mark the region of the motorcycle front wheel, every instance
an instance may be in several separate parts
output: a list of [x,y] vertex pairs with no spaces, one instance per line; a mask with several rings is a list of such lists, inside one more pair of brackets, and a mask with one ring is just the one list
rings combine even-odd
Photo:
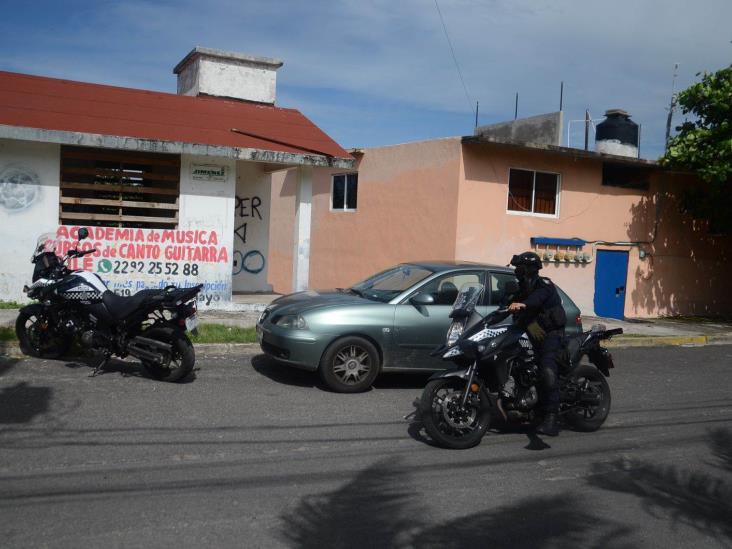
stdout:
[[22,308],[16,321],[15,329],[21,351],[27,355],[39,358],[56,359],[64,355],[70,348],[72,341],[70,337],[59,334],[53,324],[48,317],[45,307],[39,304],[32,304]]
[[462,397],[466,383],[458,378],[445,378],[430,381],[423,391],[419,406],[419,416],[427,433],[438,446],[450,449],[466,449],[479,444],[490,423],[490,406],[487,396],[482,391],[478,393],[470,393],[466,405],[462,407]]

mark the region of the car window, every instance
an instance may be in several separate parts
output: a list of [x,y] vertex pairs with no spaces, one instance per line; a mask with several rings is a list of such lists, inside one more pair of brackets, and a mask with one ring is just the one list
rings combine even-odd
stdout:
[[433,271],[417,266],[404,264],[379,273],[365,280],[354,285],[351,289],[356,291],[367,298],[376,300],[386,302],[433,274]]
[[483,272],[477,271],[464,272],[454,273],[443,276],[431,281],[419,289],[419,293],[432,295],[435,300],[435,305],[452,305],[457,297],[460,289],[464,284],[471,283],[476,283],[483,284],[484,277]]
[[505,289],[506,283],[510,281],[517,282],[516,277],[511,273],[490,272],[489,275],[489,286],[490,290],[488,298],[489,298],[489,305],[494,306],[500,306],[506,296]]

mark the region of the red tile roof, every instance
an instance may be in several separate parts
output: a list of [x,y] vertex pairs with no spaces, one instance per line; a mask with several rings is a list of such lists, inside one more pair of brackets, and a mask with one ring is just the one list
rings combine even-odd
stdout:
[[[350,158],[349,154],[307,118],[296,110],[220,98],[180,96],[175,94],[86,83],[0,71],[0,124],[4,125],[188,143],[240,148],[248,148],[299,154],[320,153],[340,158]],[[232,131],[235,128],[248,135]]]

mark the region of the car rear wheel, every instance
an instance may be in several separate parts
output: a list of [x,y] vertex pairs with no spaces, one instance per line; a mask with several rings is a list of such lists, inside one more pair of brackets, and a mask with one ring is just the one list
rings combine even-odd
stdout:
[[320,377],[327,386],[335,392],[350,393],[362,392],[370,388],[378,374],[380,369],[379,353],[374,345],[366,339],[355,336],[340,338],[329,346],[321,360],[319,368]]

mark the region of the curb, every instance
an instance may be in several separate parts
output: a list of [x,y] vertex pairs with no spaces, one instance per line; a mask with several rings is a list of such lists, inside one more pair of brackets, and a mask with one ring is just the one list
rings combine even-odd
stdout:
[[709,336],[701,335],[695,336],[658,336],[626,337],[620,336],[612,339],[604,344],[605,347],[610,348],[644,347],[667,346],[702,345],[717,344],[717,345],[732,344],[732,335],[713,335]]
[[[241,351],[255,348],[259,349],[259,344],[255,343],[207,343],[203,344],[194,344],[194,349],[199,352],[210,353],[223,353],[231,351]],[[21,351],[17,341],[2,341],[0,344],[0,357],[13,358],[22,358],[26,356]]]
[[[626,337],[620,336],[606,342],[604,346],[608,348],[654,347],[660,346],[709,345],[732,345],[732,335],[715,335],[705,336],[660,336]],[[202,343],[193,345],[197,351],[207,353],[224,353],[232,351],[242,351],[259,348],[259,343]],[[0,357],[15,358],[21,358],[25,356],[21,351],[17,341],[0,341]]]

